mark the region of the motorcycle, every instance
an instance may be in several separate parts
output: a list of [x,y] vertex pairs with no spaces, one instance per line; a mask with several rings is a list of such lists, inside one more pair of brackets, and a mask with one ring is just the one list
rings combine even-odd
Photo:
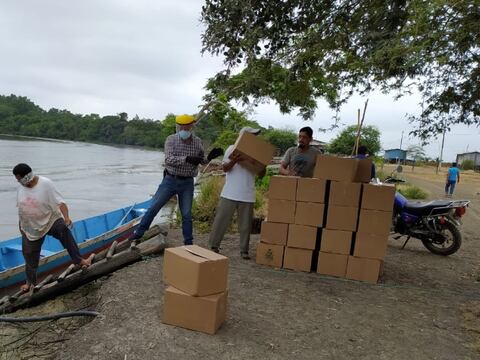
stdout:
[[462,241],[462,235],[460,231],[461,218],[465,213],[470,201],[464,200],[438,200],[425,202],[423,201],[409,201],[401,194],[396,192],[394,201],[393,224],[393,231],[399,235],[393,237],[397,240],[403,236],[408,236],[402,247],[402,250],[406,245],[411,237],[419,239],[428,250],[435,254],[446,256],[453,254],[460,248]]

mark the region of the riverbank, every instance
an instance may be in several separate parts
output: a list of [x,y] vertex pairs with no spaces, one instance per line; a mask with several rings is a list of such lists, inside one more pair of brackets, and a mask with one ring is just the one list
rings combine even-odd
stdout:
[[[162,279],[163,256],[150,258],[120,270],[96,282],[37,307],[16,312],[15,316],[22,316],[88,308],[99,311],[101,315],[93,319],[67,319],[41,324],[30,324],[20,327],[2,326],[0,340],[4,350],[0,359],[29,359],[33,354],[42,359],[219,359],[290,359],[294,357],[301,359],[474,359],[480,355],[480,274],[479,200],[473,196],[474,186],[459,186],[457,197],[469,197],[473,201],[464,219],[462,248],[453,256],[443,257],[432,255],[417,241],[411,240],[402,251],[403,242],[390,239],[385,265],[385,272],[380,284],[373,285],[312,274],[270,269],[239,258],[238,234],[227,235],[222,245],[222,252],[230,257],[229,290],[229,310],[227,320],[215,337],[162,324],[161,319],[164,286]],[[405,173],[410,182],[427,190],[431,199],[442,195],[442,183]],[[181,245],[181,231],[173,228],[168,236],[171,246]],[[195,243],[207,247],[208,235],[196,234]],[[251,246],[253,257],[258,236],[253,235]]]

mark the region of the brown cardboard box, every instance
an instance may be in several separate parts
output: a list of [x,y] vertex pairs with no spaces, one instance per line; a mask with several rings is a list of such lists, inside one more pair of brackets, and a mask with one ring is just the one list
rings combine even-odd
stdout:
[[302,225],[297,225],[293,224],[289,226],[287,245],[289,247],[307,249],[315,249],[316,245],[317,227],[308,226]]
[[320,251],[324,252],[349,255],[350,253],[352,238],[352,232],[350,231],[335,230],[327,229],[323,229],[321,239],[321,246]]
[[394,200],[395,194],[395,187],[392,185],[379,185],[363,184],[362,200],[361,204],[361,208],[366,209],[384,211],[393,211]]
[[387,247],[388,236],[384,235],[378,235],[362,233],[358,232],[356,235],[354,250],[353,256],[358,257],[376,259],[382,260],[385,258]]
[[350,256],[348,260],[346,277],[349,279],[369,282],[372,283],[377,283],[379,277],[381,273],[383,263],[381,260],[375,259],[360,258],[358,257]]
[[383,211],[367,210],[361,209],[360,212],[358,227],[358,232],[363,233],[373,234],[387,236],[390,232],[392,224],[392,212]]
[[324,212],[325,206],[324,204],[307,202],[296,202],[295,220],[295,224],[302,225],[306,225],[318,227],[323,227],[324,219]]
[[358,214],[358,208],[354,207],[348,207],[342,206],[330,205],[328,208],[326,228],[330,229],[335,230],[356,231]]
[[191,296],[171,286],[165,290],[162,320],[164,323],[210,334],[214,334],[222,324],[226,318],[227,304],[227,291],[207,296],[197,297]]
[[295,201],[296,197],[298,177],[288,176],[273,176],[270,180],[269,188],[268,193],[268,198],[271,199],[290,200]]
[[273,157],[275,150],[274,146],[262,139],[248,132],[243,132],[237,139],[234,145],[234,149],[231,156],[240,153],[250,158],[251,161],[242,161],[241,165],[246,167],[256,173],[261,171],[269,164]]
[[298,271],[311,272],[311,265],[313,253],[313,250],[286,247],[285,252],[283,266],[284,268],[293,270]]
[[164,282],[192,296],[205,296],[226,291],[227,287],[228,269],[229,261],[227,257],[195,245],[189,245],[172,248],[166,248],[164,255],[163,278]]
[[296,205],[295,201],[268,199],[268,211],[267,220],[270,222],[287,223],[291,224],[295,222],[295,211]]
[[357,183],[341,182],[335,181],[331,181],[330,185],[329,196],[329,205],[333,205],[355,207],[359,207],[360,202],[361,186],[363,184]]
[[369,183],[371,179],[372,171],[372,160],[370,159],[357,159],[358,164],[357,167],[357,172],[355,177],[354,182],[365,183]]
[[335,254],[320,252],[318,262],[317,269],[317,273],[338,277],[344,278],[346,274],[347,268],[347,264],[349,256],[342,254]]
[[356,159],[350,158],[345,158],[326,155],[318,155],[316,161],[314,172],[314,178],[339,181],[349,182],[353,182],[356,177],[358,162]]
[[284,252],[284,246],[280,245],[268,244],[261,242],[257,243],[256,256],[256,263],[258,264],[270,266],[278,268],[281,268],[283,264]]
[[297,193],[296,200],[299,201],[304,202],[325,203],[326,184],[326,180],[322,179],[308,178],[299,178],[297,188]]
[[262,242],[271,244],[275,244],[285,246],[287,242],[288,228],[289,224],[280,223],[276,223],[265,221],[263,221],[261,225],[261,231],[260,238]]

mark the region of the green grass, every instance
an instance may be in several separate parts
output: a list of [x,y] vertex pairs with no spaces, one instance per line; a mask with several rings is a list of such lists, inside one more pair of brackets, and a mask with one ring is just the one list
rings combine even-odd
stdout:
[[397,191],[399,192],[408,199],[426,199],[428,195],[425,191],[418,187],[414,185],[408,184],[402,184],[397,186]]

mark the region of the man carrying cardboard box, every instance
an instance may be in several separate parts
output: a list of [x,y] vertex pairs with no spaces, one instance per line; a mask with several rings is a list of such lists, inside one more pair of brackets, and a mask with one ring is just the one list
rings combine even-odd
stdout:
[[[355,158],[362,159],[367,159],[369,156],[367,147],[362,145],[358,147],[358,153],[355,157]],[[375,165],[372,160],[371,173],[371,179],[375,179],[376,177],[376,169]]]
[[[241,154],[231,156],[234,146],[230,145],[226,150],[223,161],[223,169],[226,174],[226,179],[217,208],[213,226],[210,234],[209,245],[213,251],[219,252],[219,247],[231,220],[236,208],[238,215],[238,224],[240,236],[240,249],[242,258],[247,260],[250,259],[249,254],[249,243],[252,224],[254,203],[255,203],[255,174],[249,168],[242,166],[242,162],[249,160]],[[240,137],[244,131],[258,136],[260,129],[256,129],[249,127],[243,127],[240,132]],[[265,169],[258,175],[262,178],[265,174]]]
[[312,140],[313,134],[313,130],[309,127],[304,127],[300,129],[298,137],[298,144],[296,147],[292,147],[287,150],[281,163],[279,171],[280,175],[307,177],[312,177],[313,175],[317,155],[322,153],[309,145]]
[[191,245],[193,241],[192,215],[191,210],[193,200],[194,188],[194,178],[198,172],[198,165],[207,163],[214,158],[221,155],[223,153],[222,149],[216,148],[212,149],[206,158],[201,139],[191,133],[195,122],[194,116],[188,115],[180,115],[176,117],[176,134],[168,136],[165,142],[165,162],[164,177],[154,196],[150,207],[143,217],[138,227],[129,239],[134,241],[141,238],[163,206],[169,201],[172,196],[177,196],[182,219],[182,228],[185,245]]

